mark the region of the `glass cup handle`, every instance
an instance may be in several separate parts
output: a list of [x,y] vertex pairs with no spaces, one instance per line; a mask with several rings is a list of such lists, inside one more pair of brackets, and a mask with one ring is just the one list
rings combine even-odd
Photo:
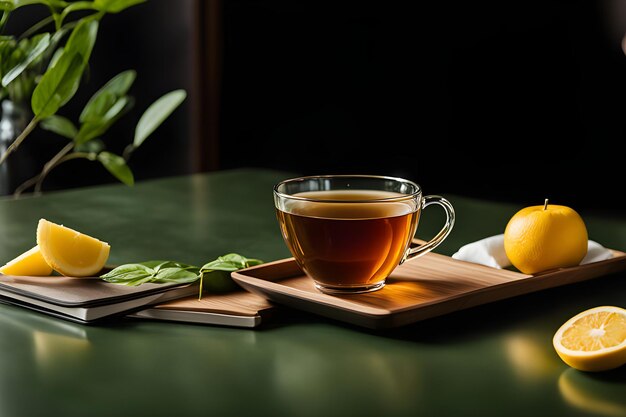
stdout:
[[423,255],[431,251],[444,241],[451,231],[455,221],[455,213],[452,204],[446,199],[440,196],[432,195],[423,197],[422,209],[423,209],[432,204],[436,204],[442,206],[446,214],[446,221],[442,229],[431,240],[424,244],[413,248],[408,249],[403,262]]

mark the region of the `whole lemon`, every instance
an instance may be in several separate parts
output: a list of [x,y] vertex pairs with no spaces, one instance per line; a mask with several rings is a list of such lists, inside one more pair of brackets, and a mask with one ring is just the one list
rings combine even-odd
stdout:
[[579,264],[586,255],[588,246],[588,236],[585,224],[579,214],[571,208],[566,206],[549,204],[547,199],[544,205],[526,207],[517,212],[509,221],[504,232],[504,245],[506,254],[512,264],[523,273],[532,274],[556,268],[575,266]]

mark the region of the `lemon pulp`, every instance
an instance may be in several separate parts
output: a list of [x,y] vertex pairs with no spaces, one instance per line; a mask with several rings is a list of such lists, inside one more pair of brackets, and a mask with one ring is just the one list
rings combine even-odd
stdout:
[[587,371],[601,371],[615,368],[626,364],[626,310],[618,307],[608,306],[603,306],[587,310],[575,316],[562,325],[553,338],[553,344],[557,353],[565,363],[577,369]]
[[64,226],[42,219],[38,222],[37,233],[37,243],[46,262],[55,270],[63,275],[79,277],[96,275],[103,267],[109,257],[110,247],[107,243]]
[[571,350],[588,351],[595,351],[616,346],[622,343],[626,340],[626,316],[610,311],[600,311],[600,312],[582,317],[573,323],[573,325],[564,332],[561,342],[563,346]]
[[23,253],[0,268],[0,273],[8,275],[23,276],[48,276],[52,274],[52,269],[45,260],[41,253],[39,246],[38,245]]

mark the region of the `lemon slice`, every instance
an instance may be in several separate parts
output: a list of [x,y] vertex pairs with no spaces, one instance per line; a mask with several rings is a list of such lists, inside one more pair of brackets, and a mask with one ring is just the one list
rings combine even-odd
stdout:
[[23,276],[47,276],[52,274],[52,269],[45,260],[42,255],[39,246],[36,246],[10,261],[0,268],[0,273],[8,275]]
[[601,371],[616,368],[626,363],[626,310],[618,307],[610,306],[601,306],[584,311],[565,322],[554,335],[553,344],[557,353],[565,363],[574,368],[585,371]]
[[110,247],[107,243],[69,228],[41,219],[38,224],[37,231],[37,243],[46,262],[55,270],[63,275],[76,277],[93,276],[103,268],[109,256]]

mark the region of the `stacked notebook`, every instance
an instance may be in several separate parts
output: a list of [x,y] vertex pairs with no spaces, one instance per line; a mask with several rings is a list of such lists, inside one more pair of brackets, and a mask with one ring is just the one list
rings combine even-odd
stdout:
[[197,292],[192,296],[155,305],[134,312],[129,315],[138,318],[177,321],[243,327],[258,327],[262,321],[270,316],[274,307],[265,299],[255,294],[241,290],[235,292],[223,294],[205,294],[199,301]]
[[109,283],[99,278],[37,277],[10,276],[0,274],[0,301],[24,307],[68,320],[87,324],[97,322],[116,316],[128,316],[140,318],[247,327],[257,327],[273,307],[264,299],[242,290],[227,294],[217,295],[203,295],[202,299],[198,300],[199,284],[160,284],[146,283],[135,287]]

